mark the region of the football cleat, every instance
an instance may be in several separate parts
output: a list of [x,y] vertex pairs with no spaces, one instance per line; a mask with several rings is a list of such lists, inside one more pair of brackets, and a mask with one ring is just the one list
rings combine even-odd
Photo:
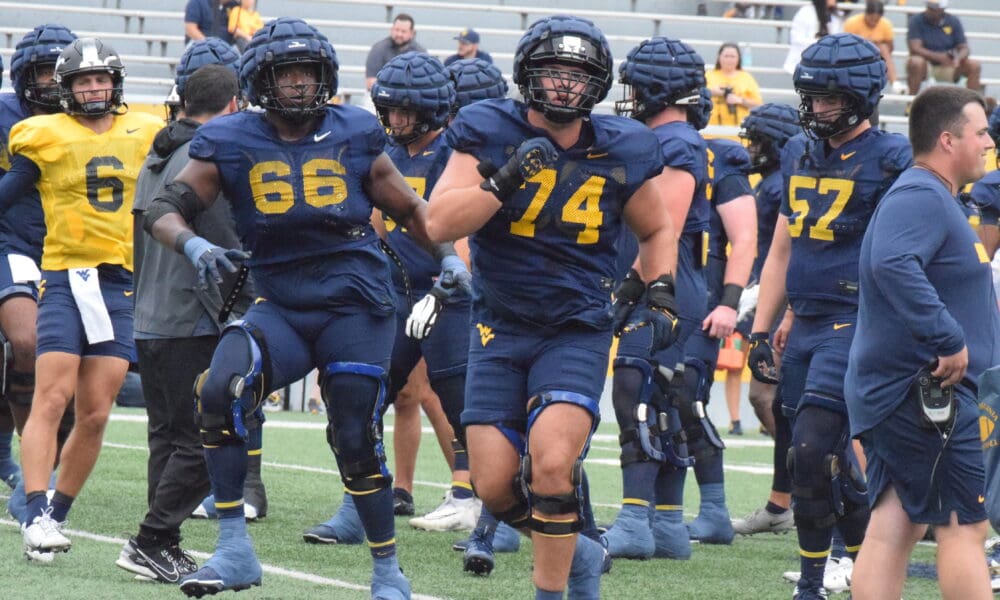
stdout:
[[608,551],[612,557],[644,560],[652,557],[655,550],[655,544],[650,524],[649,507],[629,504],[622,507],[613,525],[601,536],[607,546]]
[[605,571],[606,558],[608,553],[603,544],[584,535],[578,535],[567,585],[567,597],[576,600],[600,600],[600,579]]
[[373,571],[371,587],[371,600],[409,600],[411,596],[411,585],[395,561],[384,565],[377,560]]
[[[499,553],[505,553],[518,552],[521,538],[520,532],[505,523],[501,522],[497,525],[493,534],[492,543],[493,551]],[[483,527],[479,526],[468,537],[457,541],[452,546],[453,550],[464,552],[472,542],[472,539],[477,536],[477,531]]]
[[828,593],[824,588],[814,589],[802,587],[797,585],[793,593],[792,600],[826,600],[828,597]]
[[793,512],[787,508],[783,513],[776,515],[769,512],[764,508],[758,508],[744,518],[732,520],[732,526],[735,533],[742,535],[753,535],[759,533],[786,533],[794,528]]
[[200,598],[207,594],[214,594],[227,590],[238,591],[261,585],[262,577],[262,570],[253,548],[252,542],[246,532],[245,521],[238,519],[219,519],[220,530],[215,552],[203,566],[195,572],[182,577],[180,583],[181,591],[190,597]]
[[401,488],[393,488],[393,499],[394,515],[399,516],[411,516],[415,514],[415,508],[413,496],[408,492]]
[[421,517],[416,517],[408,521],[413,528],[431,531],[444,531],[471,530],[475,528],[482,506],[482,501],[475,497],[459,499],[453,497],[452,491],[448,490],[442,503],[436,509]]
[[59,523],[51,518],[51,507],[41,515],[34,518],[30,524],[22,525],[22,534],[26,553],[30,551],[65,552],[69,550],[72,542],[61,533],[64,523]]
[[21,480],[21,470],[18,464],[12,460],[9,459],[4,461],[0,462],[0,479],[13,491]]
[[366,540],[365,532],[352,497],[345,493],[343,503],[334,516],[325,522],[306,530],[303,534],[303,538],[307,543],[322,544],[360,544]]
[[[826,597],[825,592],[836,593],[847,591],[850,587],[850,581],[853,570],[853,560],[847,556],[838,558],[831,556],[827,559],[824,571],[823,586],[824,598]],[[783,573],[783,579],[792,583],[799,584],[801,579],[801,573],[798,571],[788,571]],[[812,598],[815,596],[804,596],[807,598]]]
[[120,567],[135,574],[137,578],[171,584],[177,584],[182,577],[196,572],[198,568],[193,559],[176,544],[171,544],[155,547],[142,548],[133,537],[124,545],[115,564]]
[[654,557],[680,560],[688,560],[691,555],[691,545],[687,529],[682,520],[682,516],[679,511],[655,511],[653,521],[653,535],[655,543]]

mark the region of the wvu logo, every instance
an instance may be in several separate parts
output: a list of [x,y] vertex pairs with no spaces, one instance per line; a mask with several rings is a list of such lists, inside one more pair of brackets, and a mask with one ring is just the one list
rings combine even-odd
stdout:
[[980,411],[979,422],[980,438],[983,450],[1000,446],[996,433],[996,429],[998,417],[1000,417],[994,408],[985,402],[980,402],[979,407]]
[[45,291],[46,280],[42,279],[43,280],[40,280],[37,286],[38,290],[38,295],[40,301]]
[[80,270],[77,270],[76,273],[79,277],[85,281],[89,279],[90,274],[88,270],[84,269]]
[[476,326],[479,332],[481,340],[482,346],[486,347],[489,342],[495,338],[495,334],[493,332],[491,327],[484,325],[478,322]]

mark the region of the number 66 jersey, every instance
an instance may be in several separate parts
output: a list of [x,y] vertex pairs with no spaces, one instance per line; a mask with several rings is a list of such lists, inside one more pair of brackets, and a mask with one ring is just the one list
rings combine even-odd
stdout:
[[[625,203],[644,182],[663,171],[663,159],[656,136],[642,124],[622,117],[595,114],[583,122],[580,138],[572,148],[559,150],[558,162],[531,177],[470,240],[473,263],[474,313],[485,309],[506,320],[537,327],[558,327],[576,322],[598,330],[610,327],[610,297],[615,275],[616,249]],[[446,131],[448,144],[456,151],[466,153],[499,167],[503,166],[524,140],[547,135],[527,122],[525,104],[508,100],[486,100],[464,107]]]
[[101,264],[119,265],[132,271],[133,216],[132,211],[136,181],[155,134],[163,127],[163,120],[141,112],[115,116],[111,129],[99,135],[73,117],[65,114],[35,116],[20,122],[12,128],[9,141],[10,156],[20,155],[30,160],[41,172],[36,184],[41,200],[46,229],[41,269],[54,271],[97,266]]
[[902,135],[870,129],[837,148],[831,149],[825,141],[811,139],[802,133],[790,139],[782,151],[781,172],[785,187],[780,212],[788,218],[788,230],[791,237],[791,251],[786,280],[787,297],[796,316],[815,316],[856,312],[858,300],[858,264],[862,238],[878,202],[903,170],[912,164],[912,153],[908,140]]

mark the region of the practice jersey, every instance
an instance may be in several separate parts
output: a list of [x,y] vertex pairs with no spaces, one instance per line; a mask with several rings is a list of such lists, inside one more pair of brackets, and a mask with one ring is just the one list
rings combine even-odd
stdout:
[[[474,310],[490,309],[495,316],[537,327],[555,327],[576,322],[602,330],[610,326],[610,297],[614,282],[617,242],[622,226],[622,212],[628,199],[649,179],[662,172],[663,162],[656,137],[643,124],[620,117],[593,114],[583,125],[580,140],[572,147],[558,152],[558,161],[529,179],[470,239],[473,263]],[[527,123],[526,105],[512,100],[486,100],[462,108],[446,133],[448,143],[453,149],[498,166],[504,165],[524,140],[546,136],[546,132]]]
[[858,300],[858,261],[862,237],[878,202],[902,171],[913,163],[909,141],[903,136],[874,129],[869,129],[840,147],[831,150],[824,140],[813,140],[802,134],[792,137],[782,150],[781,168],[785,189],[780,212],[788,218],[788,228],[791,238],[791,252],[786,279],[788,301],[796,315],[814,316],[855,312]]
[[987,173],[984,177],[974,184],[970,193],[974,203],[979,209],[982,225],[1000,226],[1000,170],[995,170]]
[[[42,244],[45,233],[45,229],[41,203],[37,188],[33,188],[21,198],[11,203],[0,218],[0,254],[20,254],[30,257],[37,265],[40,261],[42,254]],[[8,140],[11,129],[14,125],[30,116],[30,112],[15,94],[0,94],[0,176],[10,168],[10,155],[8,149]]]
[[[411,157],[406,147],[402,145],[390,144],[387,148],[387,153],[406,180],[418,195],[427,199],[441,174],[451,154],[451,150],[442,133],[417,155]],[[394,252],[399,256],[410,282],[412,292],[415,297],[421,297],[429,291],[433,284],[433,279],[440,271],[440,264],[414,241],[412,237],[383,211],[383,218],[387,234],[387,242]],[[403,292],[405,286],[398,268],[392,268],[393,282],[398,292]]]
[[249,262],[260,296],[290,308],[374,307],[379,312],[392,312],[392,295],[388,265],[370,221],[373,204],[364,187],[375,160],[383,153],[387,135],[372,114],[358,107],[339,105],[327,107],[314,132],[296,141],[281,141],[263,113],[240,112],[216,118],[198,128],[189,150],[189,157],[217,165],[223,194],[230,199],[237,230],[245,250],[252,254]]
[[783,181],[780,170],[776,169],[768,173],[765,173],[754,189],[755,202],[757,213],[757,254],[751,272],[751,280],[759,282],[762,269],[770,249],[783,196]]
[[710,234],[709,255],[722,260],[727,259],[726,248],[729,241],[717,208],[743,195],[752,195],[752,189],[749,183],[749,176],[751,168],[750,158],[745,148],[739,142],[723,139],[707,139],[708,172],[709,182],[706,188],[706,194],[710,208]]
[[707,143],[693,126],[685,121],[674,121],[657,127],[652,130],[660,141],[664,166],[688,172],[695,178],[695,191],[681,233],[700,233],[709,231],[710,207],[707,195],[707,188],[709,180],[708,169]]
[[115,116],[110,129],[100,135],[81,124],[77,118],[64,114],[34,116],[20,122],[11,129],[9,145],[11,155],[22,155],[37,166],[41,174],[36,183],[43,209],[46,232],[41,266],[43,270],[62,270],[97,266],[101,264],[119,265],[132,271],[133,216],[132,210],[136,181],[155,134],[163,127],[163,120],[149,114],[136,112]]

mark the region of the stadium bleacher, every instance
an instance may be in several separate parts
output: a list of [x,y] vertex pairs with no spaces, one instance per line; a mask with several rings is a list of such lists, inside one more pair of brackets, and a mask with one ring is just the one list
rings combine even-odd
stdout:
[[[719,15],[732,3],[728,0],[632,0],[611,11],[604,0],[550,0],[544,5],[511,5],[490,0],[466,0],[462,2],[438,2],[421,0],[285,0],[280,3],[281,14],[305,17],[329,36],[338,51],[341,64],[340,88],[343,101],[361,103],[364,95],[364,61],[370,45],[386,35],[393,16],[404,11],[414,16],[419,40],[432,54],[443,57],[455,52],[454,36],[463,27],[474,26],[483,38],[482,48],[490,52],[503,72],[510,74],[514,46],[526,26],[537,17],[558,12],[569,12],[598,21],[608,36],[614,54],[619,60],[640,41],[656,34],[679,37],[693,45],[710,64],[722,41],[737,40],[748,58],[747,70],[756,77],[766,101],[797,102],[788,74],[780,68],[788,49],[788,26],[796,10],[808,3],[798,0],[769,0],[766,4],[783,7],[781,20],[722,19]],[[19,38],[39,22],[59,22],[82,34],[106,38],[122,55],[127,66],[126,97],[134,103],[159,104],[169,91],[176,62],[183,50],[183,11],[187,0],[161,0],[152,11],[147,0],[77,0],[71,3],[45,0],[26,5],[0,0],[0,55],[8,58]],[[983,62],[983,80],[988,96],[1000,94],[1000,33],[996,33],[1000,15],[994,0],[963,0],[960,7],[948,9],[963,20],[973,57]],[[902,72],[906,58],[906,23],[909,16],[923,10],[923,1],[915,0],[902,7],[887,1],[886,15],[896,28],[895,61]],[[880,110],[887,127],[899,131],[905,124],[904,109],[909,96],[886,94]],[[257,7],[265,17],[278,16],[278,3],[262,0]],[[709,16],[696,16],[698,4],[704,5]],[[842,4],[852,10],[863,10],[863,4]],[[598,108],[610,112],[613,98]]]

